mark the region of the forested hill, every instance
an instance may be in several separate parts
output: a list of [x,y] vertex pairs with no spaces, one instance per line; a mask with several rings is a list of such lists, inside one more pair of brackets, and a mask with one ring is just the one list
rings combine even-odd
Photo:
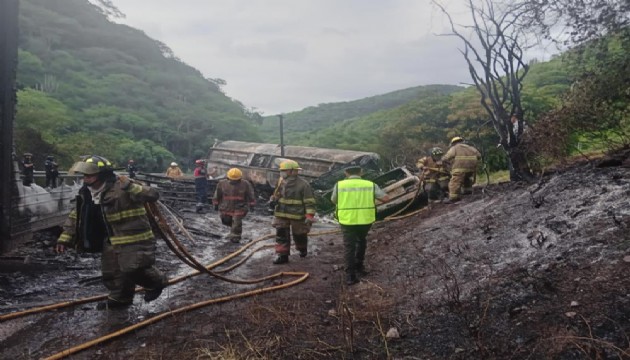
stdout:
[[[429,85],[410,88],[353,101],[323,104],[306,108],[302,110],[285,114],[283,122],[286,142],[290,144],[307,144],[303,137],[307,133],[323,130],[347,120],[371,114],[376,112],[394,108],[419,99],[436,95],[446,95],[463,89],[462,87],[447,85]],[[278,116],[274,115],[265,117],[259,132],[266,142],[279,142]],[[317,146],[311,143],[310,145]]]
[[66,166],[82,154],[97,153],[124,165],[129,158],[134,158],[143,170],[163,170],[171,160],[181,162],[186,166],[205,153],[215,138],[260,141],[250,115],[240,103],[227,97],[215,82],[205,78],[200,72],[180,61],[167,46],[149,37],[141,31],[109,21],[100,9],[84,0],[21,0],[20,5],[20,41],[18,79],[18,109],[15,134],[18,153],[29,151],[36,154],[36,168],[47,154],[56,155]]

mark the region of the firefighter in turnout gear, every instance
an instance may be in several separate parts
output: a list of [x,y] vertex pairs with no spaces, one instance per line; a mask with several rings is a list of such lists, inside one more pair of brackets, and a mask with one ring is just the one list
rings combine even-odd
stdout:
[[247,214],[249,209],[253,208],[256,203],[253,186],[249,181],[242,179],[242,173],[240,169],[236,168],[228,169],[227,178],[220,181],[217,186],[212,200],[215,210],[219,210],[222,224],[229,226],[231,230],[228,237],[232,242],[237,243],[241,240],[242,230],[242,220]]
[[448,186],[449,192],[449,199],[444,203],[450,203],[460,200],[460,191],[464,194],[471,194],[473,185],[475,181],[475,177],[477,165],[481,158],[480,152],[472,146],[464,143],[463,137],[454,137],[451,141],[449,151],[442,157],[441,161],[449,168],[451,176]]
[[336,210],[335,215],[342,229],[345,252],[346,276],[346,285],[352,285],[358,282],[357,273],[365,275],[364,261],[367,244],[367,235],[376,218],[376,199],[385,202],[390,200],[389,196],[373,182],[361,178],[362,170],[360,166],[353,166],[345,169],[346,179],[340,181],[334,186],[331,198],[332,202],[336,204]]
[[98,305],[99,309],[130,306],[133,301],[135,286],[140,285],[145,289],[144,300],[150,302],[158,297],[167,283],[166,277],[154,266],[155,260],[156,243],[144,205],[145,202],[156,202],[160,195],[154,188],[142,185],[124,176],[117,176],[110,162],[101,156],[92,155],[76,163],[69,170],[70,174],[79,173],[83,174],[83,185],[77,197],[76,206],[63,226],[63,231],[59,238],[55,249],[57,253],[63,253],[67,247],[73,247],[79,251],[94,252],[102,252],[102,275],[103,281],[109,292],[107,301]]
[[290,160],[285,160],[279,164],[280,173],[282,180],[278,185],[274,194],[270,200],[276,202],[272,225],[276,230],[276,244],[275,249],[278,256],[273,263],[276,264],[283,264],[289,262],[291,232],[297,249],[301,257],[307,257],[308,234],[314,221],[314,216],[316,211],[315,207],[316,203],[311,186],[307,181],[298,176],[298,171],[301,170],[297,162]]
[[170,166],[167,169],[165,175],[173,179],[179,178],[183,176],[183,173],[176,162],[171,162]]
[[420,178],[423,182],[424,189],[427,193],[430,202],[435,202],[441,200],[448,195],[449,172],[448,172],[440,161],[441,156],[444,154],[442,149],[438,147],[434,147],[429,152],[429,156],[422,157],[417,161],[416,166],[421,172]]

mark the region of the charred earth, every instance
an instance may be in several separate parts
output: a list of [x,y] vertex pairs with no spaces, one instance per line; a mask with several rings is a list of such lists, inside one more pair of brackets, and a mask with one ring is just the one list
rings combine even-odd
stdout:
[[[630,201],[630,170],[626,153],[620,162],[583,162],[545,176],[536,184],[508,183],[475,189],[474,194],[455,204],[438,204],[405,217],[376,224],[370,233],[367,260],[368,274],[362,277],[360,283],[349,287],[344,282],[341,235],[337,234],[311,236],[307,258],[292,253],[289,264],[274,267],[272,248],[257,253],[229,275],[238,278],[254,278],[280,271],[302,271],[310,273],[308,280],[293,287],[178,314],[143,329],[84,350],[72,358],[137,359],[612,359],[630,358]],[[243,287],[202,275],[170,287],[157,301],[145,305],[138,296],[134,305],[126,310],[97,311],[92,303],[0,322],[0,357],[8,359],[41,358],[183,305],[242,291]],[[92,255],[53,255],[54,234],[41,233],[36,241],[0,259],[0,314],[48,303],[105,293],[99,279],[99,257]],[[243,246],[227,241],[216,212],[201,214],[181,210],[184,223],[196,240],[185,244],[206,264],[223,257]],[[245,237],[250,240],[271,233],[270,218],[262,208],[245,219]],[[172,277],[191,271],[161,245],[158,266]],[[317,224],[316,231],[334,228],[333,224],[324,220]]]

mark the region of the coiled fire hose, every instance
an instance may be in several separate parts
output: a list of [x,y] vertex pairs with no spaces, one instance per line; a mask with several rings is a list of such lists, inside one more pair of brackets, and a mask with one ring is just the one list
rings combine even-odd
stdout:
[[[48,359],[60,359],[101,343],[121,336],[130,332],[157,322],[168,317],[210,305],[229,301],[287,288],[298,284],[306,280],[310,274],[305,272],[281,272],[257,279],[249,280],[231,279],[218,274],[232,270],[244,262],[256,252],[269,246],[262,246],[255,249],[243,259],[231,266],[215,273],[210,270],[241,254],[256,243],[275,237],[275,234],[270,234],[254,240],[242,247],[234,253],[207,266],[203,266],[190,254],[173,233],[166,220],[154,202],[147,209],[156,232],[164,239],[168,246],[175,255],[188,265],[192,267],[195,271],[186,275],[168,280],[169,285],[177,283],[203,272],[222,280],[238,284],[252,284],[271,280],[285,276],[297,277],[297,279],[278,285],[248,291],[219,298],[210,299],[168,311],[101,337],[62,351],[45,358]],[[43,306],[12,313],[0,315],[0,322],[28,315],[106,299],[108,295],[101,295]],[[339,229],[311,234],[315,235],[324,235],[338,233]],[[189,233],[181,226],[185,234],[190,237]],[[164,205],[160,203],[164,209],[168,210]],[[142,287],[135,290],[142,291]]]
[[[271,280],[284,276],[299,277],[294,280],[283,284],[244,292],[214,299],[210,299],[162,313],[130,326],[47,357],[46,359],[60,359],[111,339],[115,338],[157,322],[167,317],[214,304],[220,303],[290,287],[305,281],[310,273],[302,272],[282,272],[256,279],[246,280],[228,278],[218,274],[230,271],[239,266],[256,252],[273,245],[262,246],[255,249],[238,262],[225,269],[218,271],[210,271],[214,268],[241,254],[256,243],[272,238],[274,234],[266,235],[252,241],[226,257],[212,264],[205,266],[198,262],[194,257],[181,243],[173,232],[166,219],[158,208],[157,203],[174,217],[163,203],[159,202],[145,204],[153,229],[165,242],[171,251],[183,262],[195,270],[194,272],[169,280],[168,285],[174,284],[196,275],[204,273],[227,282],[238,284],[253,284]],[[32,314],[97,301],[106,299],[108,295],[100,295],[91,297],[28,309],[23,311],[0,315],[0,322]],[[382,222],[404,218],[425,210],[426,208],[418,210],[403,216],[396,216],[411,206],[416,200],[423,190],[423,186],[419,186],[413,198],[402,208],[386,218]],[[192,241],[193,239],[181,223],[175,221],[180,230]],[[318,236],[338,233],[339,229],[310,234]],[[135,291],[143,291],[144,289],[138,287]]]

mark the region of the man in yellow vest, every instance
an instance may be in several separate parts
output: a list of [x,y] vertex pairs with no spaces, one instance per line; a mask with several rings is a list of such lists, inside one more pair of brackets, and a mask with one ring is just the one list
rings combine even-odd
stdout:
[[333,189],[331,199],[336,205],[336,211],[335,215],[342,229],[345,250],[346,280],[346,285],[352,285],[358,282],[357,274],[366,275],[364,261],[367,244],[367,235],[376,218],[376,199],[385,202],[390,200],[389,196],[373,182],[361,178],[362,170],[360,166],[353,166],[345,169],[346,179],[339,181]]

